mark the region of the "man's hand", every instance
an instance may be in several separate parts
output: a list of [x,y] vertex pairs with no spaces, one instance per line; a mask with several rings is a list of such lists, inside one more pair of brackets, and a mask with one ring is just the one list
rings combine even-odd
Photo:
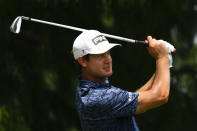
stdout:
[[163,40],[159,40],[159,41],[164,43],[168,50],[168,56],[169,64],[169,68],[173,67],[172,63],[173,65],[173,62],[172,53],[176,52],[176,48],[174,48],[174,46],[169,43],[168,42]]
[[168,50],[164,43],[161,41],[154,39],[150,36],[148,36],[147,39],[147,41],[149,44],[148,50],[151,56],[155,58],[157,60],[159,60],[161,58],[168,58]]

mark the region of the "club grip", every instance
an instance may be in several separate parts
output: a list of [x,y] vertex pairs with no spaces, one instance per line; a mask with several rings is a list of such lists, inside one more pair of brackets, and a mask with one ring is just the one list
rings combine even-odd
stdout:
[[148,47],[148,43],[144,42],[146,41],[141,41],[135,40],[135,43],[138,44],[143,45],[147,47]]

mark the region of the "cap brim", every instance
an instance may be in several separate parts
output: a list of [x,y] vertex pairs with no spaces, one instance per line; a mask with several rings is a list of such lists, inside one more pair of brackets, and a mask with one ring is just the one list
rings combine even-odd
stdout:
[[114,47],[117,46],[121,46],[121,44],[109,43],[111,44],[99,44],[96,49],[95,47],[94,50],[92,50],[88,51],[88,54],[102,54],[108,51]]

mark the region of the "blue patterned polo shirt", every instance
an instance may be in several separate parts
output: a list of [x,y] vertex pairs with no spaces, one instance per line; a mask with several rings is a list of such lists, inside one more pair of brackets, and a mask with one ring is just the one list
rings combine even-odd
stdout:
[[104,84],[85,80],[81,80],[79,76],[78,80],[78,84],[76,96],[76,103],[83,131],[139,131],[139,130],[134,117],[136,111],[138,100],[138,93],[134,93],[122,90],[122,89],[109,85],[108,81]]

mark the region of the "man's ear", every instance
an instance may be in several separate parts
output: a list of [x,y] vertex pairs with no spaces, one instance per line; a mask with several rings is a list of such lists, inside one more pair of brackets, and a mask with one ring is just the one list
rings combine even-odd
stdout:
[[86,67],[87,65],[87,61],[81,56],[79,56],[77,60],[79,64],[83,67]]

